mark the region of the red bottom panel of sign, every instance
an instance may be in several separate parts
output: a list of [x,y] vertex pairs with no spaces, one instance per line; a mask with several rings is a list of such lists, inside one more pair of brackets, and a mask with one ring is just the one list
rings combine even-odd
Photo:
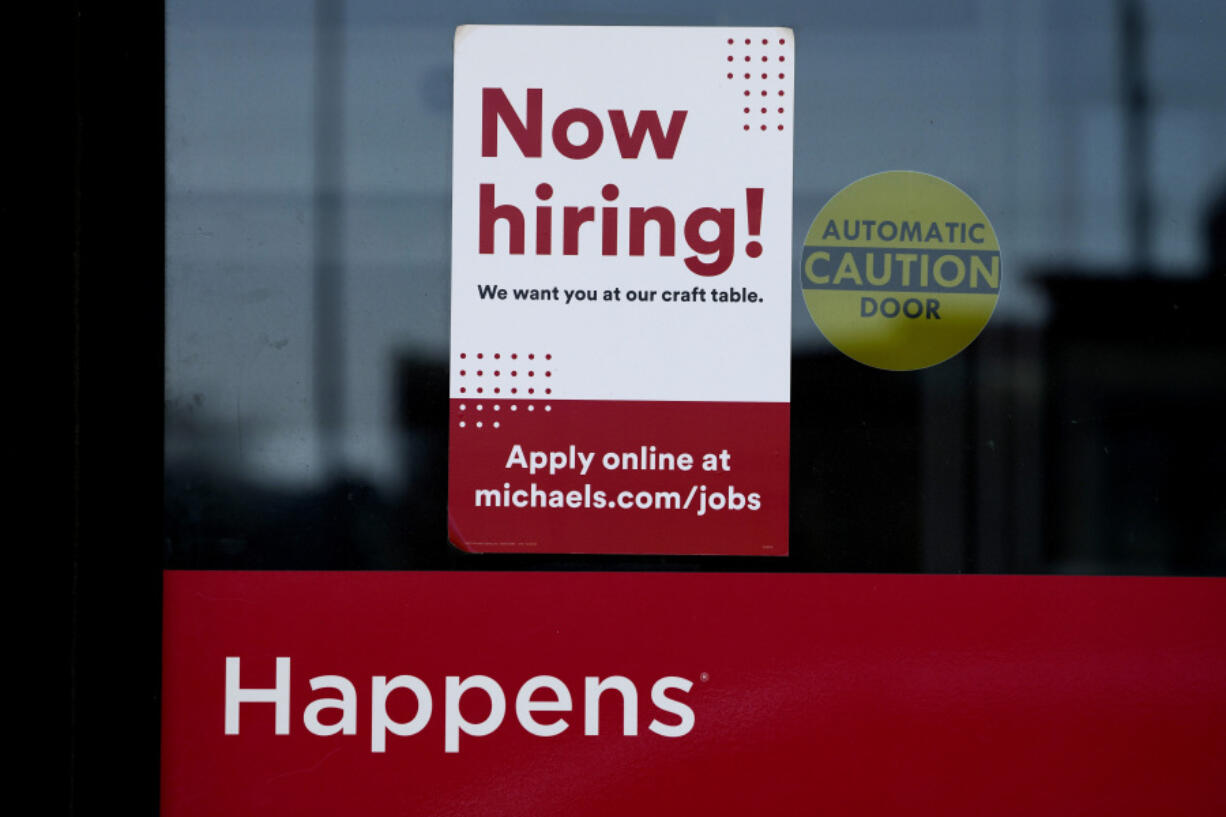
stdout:
[[168,817],[195,815],[525,815],[705,815],[925,814],[954,816],[1082,814],[1226,814],[1226,581],[1187,579],[682,574],[444,573],[288,573],[174,572],[165,577],[162,813]]
[[731,403],[510,399],[497,397],[450,401],[449,534],[456,547],[474,552],[653,554],[787,555],[789,407],[787,403]]

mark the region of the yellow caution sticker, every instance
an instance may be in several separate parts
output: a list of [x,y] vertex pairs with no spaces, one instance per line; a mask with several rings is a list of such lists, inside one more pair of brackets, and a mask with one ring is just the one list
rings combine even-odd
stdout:
[[959,353],[977,337],[994,312],[1001,282],[1001,260],[998,239],[986,215],[969,196],[953,184],[935,176],[911,171],[889,171],[862,178],[837,193],[820,211],[808,231],[802,253],[801,278],[804,300],[815,323],[835,347],[856,361],[884,370],[909,371],[938,364]]

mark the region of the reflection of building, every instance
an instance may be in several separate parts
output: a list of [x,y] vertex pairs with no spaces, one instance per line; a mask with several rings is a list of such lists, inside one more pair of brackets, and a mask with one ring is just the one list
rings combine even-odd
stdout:
[[801,569],[876,571],[994,572],[1219,573],[1226,571],[1226,504],[1219,495],[1226,484],[1226,334],[1219,311],[1226,288],[1213,281],[1081,276],[1045,276],[1051,311],[1044,331],[991,325],[969,349],[944,364],[916,373],[880,373],[833,355],[794,359],[792,552]]
[[1042,389],[1037,367],[1037,335],[1031,330],[991,326],[966,351],[937,366],[916,372],[885,372],[862,366],[838,355],[810,355],[793,359],[792,554],[801,570],[965,572],[1041,572],[1048,569],[1041,561],[1039,421]]
[[368,484],[340,478],[318,490],[261,487],[203,462],[194,470],[166,469],[168,563],[175,567],[449,568],[610,567],[883,572],[1023,572],[1226,573],[1226,504],[1219,496],[1226,479],[1226,334],[1215,315],[1224,287],[1213,282],[1053,275],[1045,278],[1052,311],[1045,331],[992,324],[966,351],[941,365],[917,372],[881,372],[834,353],[797,355],[793,360],[790,556],[787,560],[504,556],[468,556],[446,544],[447,379],[442,361],[403,357],[396,366],[397,436],[403,443],[406,483],[400,496],[385,496]]
[[1052,307],[1045,353],[1047,394],[1044,443],[1046,453],[1045,538],[1046,558],[1053,568],[1092,571],[1201,573],[1226,571],[1226,504],[1220,495],[1226,483],[1226,437],[1221,426],[1226,415],[1226,333],[1220,312],[1226,291],[1217,281],[1088,278],[1053,275],[1045,279]]

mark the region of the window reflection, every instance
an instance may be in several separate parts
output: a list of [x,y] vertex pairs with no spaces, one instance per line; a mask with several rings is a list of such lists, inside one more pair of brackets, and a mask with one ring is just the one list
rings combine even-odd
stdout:
[[445,544],[446,374],[450,200],[451,35],[466,22],[680,25],[788,24],[796,29],[798,65],[794,248],[820,205],[849,181],[886,168],[917,169],[955,181],[988,211],[1004,249],[1005,281],[995,318],[967,353],[928,371],[898,374],[869,370],[836,354],[814,329],[798,297],[794,314],[792,554],[785,566],[740,560],[642,559],[634,565],[779,570],[1226,573],[1226,517],[1212,490],[1226,482],[1226,458],[1217,419],[1226,414],[1226,351],[1216,305],[1223,303],[1223,193],[1226,189],[1226,6],[1209,2],[1014,2],[951,0],[919,7],[885,0],[848,4],[689,2],[578,3],[559,13],[494,2],[455,2],[433,11],[393,2],[242,3],[171,0],[167,10],[166,560],[171,567],[466,567],[612,564],[609,559],[463,558]]

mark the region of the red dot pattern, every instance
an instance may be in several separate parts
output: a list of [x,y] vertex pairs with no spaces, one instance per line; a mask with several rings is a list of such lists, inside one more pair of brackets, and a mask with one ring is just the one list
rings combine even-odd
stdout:
[[[521,377],[535,378],[539,374],[551,379],[554,374],[552,368],[544,371],[511,369],[506,370],[498,369],[491,370],[459,368],[455,371],[461,379],[482,378],[483,386],[458,386],[459,395],[479,394],[501,395],[505,392],[511,395],[518,395],[521,388],[508,384],[507,380],[516,381]],[[460,360],[476,359],[483,360],[488,356],[495,360],[502,360],[505,354],[510,360],[519,360],[521,353],[485,352],[460,352],[458,356]],[[462,429],[498,429],[502,425],[497,421],[476,421],[460,419],[455,425]],[[503,409],[502,404],[458,403],[458,411],[463,414],[475,411],[482,412],[488,409],[497,412]],[[553,361],[553,353],[544,353],[538,356],[547,361]],[[529,360],[536,360],[539,353],[529,352],[524,355]],[[525,390],[527,395],[536,395],[536,389],[528,386]],[[513,412],[519,410],[519,405],[511,404],[506,407]],[[546,395],[553,395],[553,388],[545,388],[542,392]],[[533,404],[525,407],[528,411],[535,411]],[[499,385],[489,382],[496,378]],[[544,411],[550,411],[551,407],[545,406]]]
[[[499,377],[504,374],[500,368],[487,373],[485,369],[479,369],[474,372],[475,376],[485,376],[489,374],[495,377]],[[459,369],[457,373],[461,376],[468,376],[469,373],[467,369]],[[528,353],[526,356],[528,360],[534,360],[538,357],[536,353]],[[547,353],[543,355],[543,359],[550,362],[553,358],[552,353]],[[518,376],[518,369],[513,369],[508,372],[511,377]],[[519,353],[512,353],[508,356],[513,360],[519,359]],[[502,353],[493,353],[493,359],[502,359]],[[463,360],[468,358],[468,353],[460,353],[459,357]],[[486,354],[477,352],[476,357],[482,360]]]
[[[726,56],[727,62],[735,62],[739,56],[745,63],[760,60],[763,64],[774,60],[784,64],[787,60],[786,55],[773,50],[777,47],[770,38],[763,37],[758,40],[746,37],[739,41],[733,37],[728,37],[725,42],[730,47]],[[774,89],[780,97],[785,96],[784,90],[770,87],[771,75],[765,70],[759,75],[764,87],[754,87],[748,83],[755,76],[748,71],[744,73],[747,87],[741,88],[743,97],[757,96],[768,97]],[[767,132],[773,124],[773,130],[780,132],[785,131],[785,126],[782,122],[747,119],[742,125],[742,130],[747,133],[755,129],[759,132]],[[780,82],[786,80],[788,75],[785,71],[779,71],[776,76]],[[764,117],[772,117],[768,108],[764,107],[757,112]],[[785,48],[788,44],[787,38],[779,38],[776,45]],[[744,107],[743,113],[752,117],[754,112],[748,107]],[[736,80],[733,72],[727,72],[727,79]],[[786,114],[786,110],[781,107],[776,111],[780,115]],[[742,52],[740,42],[745,47]]]

